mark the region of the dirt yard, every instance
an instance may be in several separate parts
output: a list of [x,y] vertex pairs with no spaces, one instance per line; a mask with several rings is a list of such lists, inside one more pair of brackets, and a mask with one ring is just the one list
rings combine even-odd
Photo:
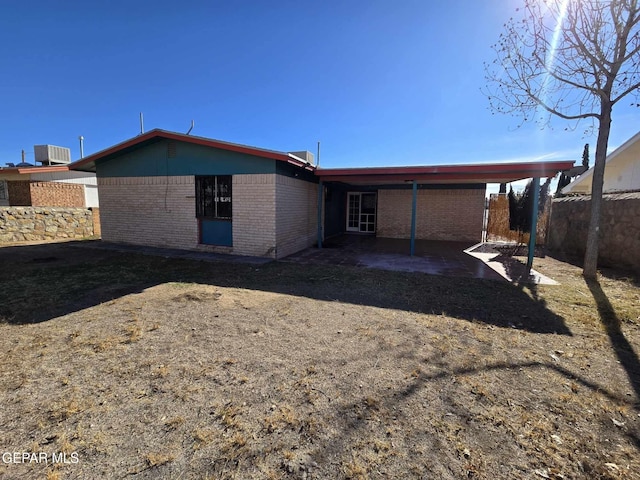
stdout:
[[188,261],[104,251],[64,244],[0,248],[0,477],[10,479],[160,478],[179,479],[386,479],[409,478],[450,479],[640,479],[640,287],[635,279],[605,274],[597,284],[586,285],[578,267],[549,258],[536,259],[536,268],[563,285],[533,288],[497,282],[341,267],[311,267],[277,262],[261,266]]

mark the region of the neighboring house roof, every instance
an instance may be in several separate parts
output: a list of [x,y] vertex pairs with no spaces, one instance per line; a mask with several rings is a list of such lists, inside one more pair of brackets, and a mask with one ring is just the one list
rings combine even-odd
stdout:
[[[640,190],[640,131],[622,145],[608,155],[605,162],[604,193],[610,193],[618,191]],[[592,179],[595,166],[589,169],[568,185],[561,190],[562,194],[591,194]]]
[[79,170],[95,172],[95,162],[99,160],[122,154],[139,147],[164,139],[184,142],[252,155],[269,159],[285,162],[301,167],[312,169],[311,165],[293,154],[227,142],[201,137],[172,132],[159,129],[155,129],[148,132],[86,157],[73,163],[69,167],[73,170]]
[[0,167],[0,176],[5,175],[19,175],[37,173],[45,173],[66,171],[70,170],[68,165],[61,165],[59,166],[40,166],[18,167],[8,167],[4,168]]
[[314,173],[324,181],[336,181],[353,184],[382,184],[411,182],[415,180],[421,183],[505,183],[535,177],[553,177],[560,171],[567,170],[573,167],[574,161],[535,162],[519,163],[494,163],[454,165],[409,166],[395,167],[328,169],[318,168]]

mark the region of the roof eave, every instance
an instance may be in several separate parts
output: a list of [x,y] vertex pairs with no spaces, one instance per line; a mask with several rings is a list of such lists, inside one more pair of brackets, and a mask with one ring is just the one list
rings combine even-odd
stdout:
[[438,183],[438,181],[459,181],[463,183],[483,183],[510,182],[535,177],[545,177],[554,176],[559,172],[573,167],[574,161],[555,161],[553,162],[537,162],[502,164],[447,165],[427,166],[385,167],[337,169],[316,169],[316,175],[324,181],[357,182],[386,180],[401,183],[414,180],[430,183]]
[[230,143],[203,137],[194,136],[167,131],[159,129],[155,129],[130,139],[74,162],[70,165],[70,169],[74,170],[89,171],[95,172],[96,165],[96,161],[107,158],[120,152],[126,149],[134,147],[156,139],[164,139],[187,142],[193,144],[237,152],[284,162],[300,167],[305,168],[309,166],[306,162],[290,157],[288,153],[281,152],[243,145]]

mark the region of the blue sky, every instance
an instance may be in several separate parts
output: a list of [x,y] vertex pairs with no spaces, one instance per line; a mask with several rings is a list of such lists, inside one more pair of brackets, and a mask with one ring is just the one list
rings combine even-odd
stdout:
[[[589,141],[595,150],[595,137],[582,135],[587,123],[568,133],[564,121],[553,120],[553,130],[530,123],[518,129],[518,118],[492,115],[481,89],[484,84],[483,62],[494,59],[490,48],[521,1],[505,0],[299,1],[115,1],[57,1],[3,2],[0,17],[0,63],[2,69],[0,125],[0,163],[19,161],[21,149],[27,150],[27,161],[33,162],[33,144],[51,144],[71,147],[73,160],[79,158],[78,135],[85,137],[85,155],[95,152],[139,134],[139,111],[144,113],[145,129],[160,128],[186,133],[192,120],[196,121],[192,134],[279,150],[315,150],[320,139],[322,167],[434,164],[581,158],[583,144]],[[640,109],[629,107],[630,101],[615,109],[610,147],[618,146],[640,129]]]

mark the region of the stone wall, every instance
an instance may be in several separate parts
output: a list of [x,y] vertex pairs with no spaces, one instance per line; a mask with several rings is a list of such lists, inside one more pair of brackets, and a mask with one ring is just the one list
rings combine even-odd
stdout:
[[[603,196],[603,203],[599,242],[599,265],[635,269],[640,271],[640,192],[619,194],[607,194]],[[590,220],[591,196],[586,196],[565,197],[553,200],[551,216],[547,241],[547,247],[551,250],[582,257],[585,252],[587,234]]]
[[94,235],[93,215],[92,210],[81,208],[45,207],[0,207],[0,243],[62,239],[77,239]]

